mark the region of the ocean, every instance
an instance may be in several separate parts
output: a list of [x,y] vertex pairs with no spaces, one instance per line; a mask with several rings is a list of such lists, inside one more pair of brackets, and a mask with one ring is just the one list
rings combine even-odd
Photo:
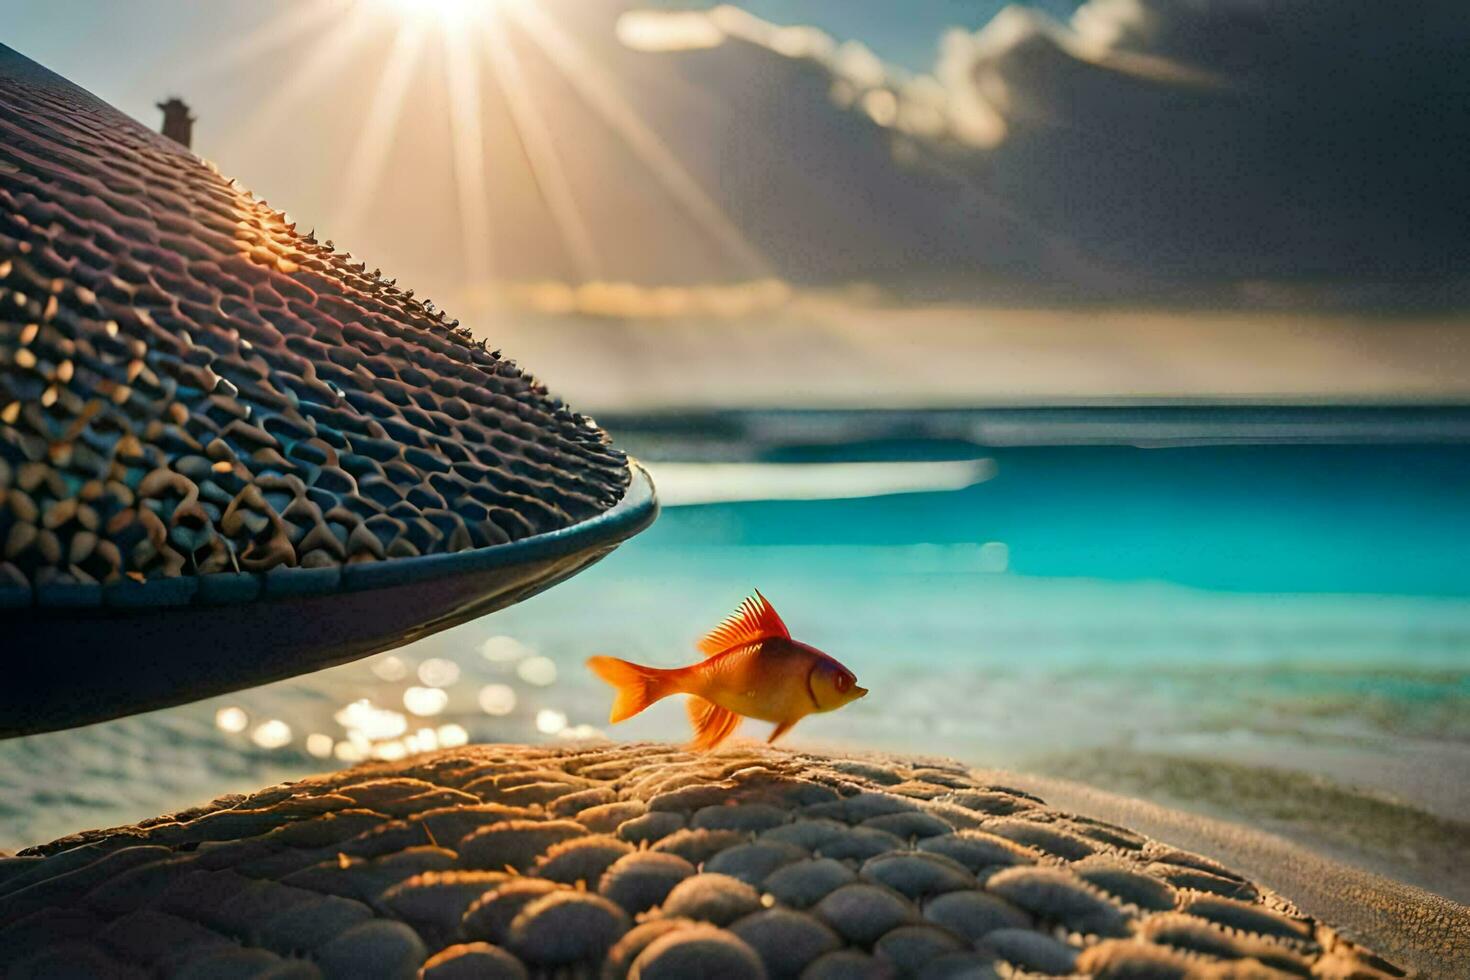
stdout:
[[[236,694],[82,729],[0,742],[0,848],[16,848],[82,829],[129,821],[347,762],[472,740],[685,738],[685,712],[671,700],[609,730],[610,692],[581,665],[594,652],[669,666],[689,661],[695,640],[759,587],[798,636],[841,659],[873,693],[838,713],[804,719],[788,743],[924,751],[983,765],[1060,774],[1293,832],[1383,872],[1453,893],[1432,869],[1446,839],[1470,855],[1470,561],[1470,445],[1406,442],[1108,445],[984,445],[908,421],[886,432],[801,424],[691,431],[670,426],[612,429],[650,467],[667,506],[656,525],[581,576],[510,609],[374,658]],[[1360,808],[1364,827],[1324,832],[1344,806]],[[764,739],[768,726],[747,721],[741,735]]]

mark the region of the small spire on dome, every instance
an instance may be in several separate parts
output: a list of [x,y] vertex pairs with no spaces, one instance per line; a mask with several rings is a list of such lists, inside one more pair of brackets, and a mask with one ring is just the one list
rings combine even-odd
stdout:
[[193,123],[196,121],[187,104],[177,96],[172,96],[156,105],[164,114],[161,131],[164,136],[171,139],[187,148],[191,147]]

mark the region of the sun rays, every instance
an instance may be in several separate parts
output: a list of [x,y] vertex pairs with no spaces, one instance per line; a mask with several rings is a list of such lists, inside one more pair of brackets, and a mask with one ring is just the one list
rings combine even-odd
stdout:
[[594,242],[578,208],[551,134],[525,81],[519,59],[509,41],[498,11],[491,11],[485,36],[490,65],[506,99],[532,175],[554,221],[576,273],[583,282],[600,278],[601,270]]
[[323,35],[312,42],[308,56],[297,60],[295,69],[280,82],[238,126],[233,127],[222,146],[223,156],[233,157],[245,149],[271,139],[299,103],[307,98],[335,73],[341,71],[369,35],[374,25],[372,19],[354,7]]
[[501,6],[594,111],[612,128],[649,171],[700,227],[720,244],[750,278],[761,278],[772,274],[770,264],[748,241],[727,215],[708,195],[628,102],[618,94],[617,86],[543,8],[527,0],[502,0]]
[[[330,227],[346,238],[370,223],[408,103],[430,72],[441,72],[447,99],[426,111],[444,112],[443,126],[448,135],[459,248],[470,284],[487,286],[512,279],[497,265],[497,254],[514,247],[502,234],[498,242],[491,204],[500,179],[487,158],[487,112],[494,101],[502,104],[534,187],[564,253],[571,284],[599,282],[608,275],[606,258],[623,245],[620,241],[598,241],[564,161],[576,148],[548,119],[543,95],[531,83],[523,59],[533,57],[565,82],[578,103],[603,124],[702,239],[711,243],[736,275],[756,280],[771,276],[771,266],[700,183],[686,169],[594,56],[537,0],[316,0],[292,5],[238,41],[199,74],[239,67],[291,46],[295,68],[270,87],[256,109],[234,129],[226,151],[273,138],[298,107],[331,78],[361,58],[374,58],[372,90],[345,161]],[[391,31],[385,54],[377,49]]]
[[490,16],[489,11],[462,12],[453,23],[454,29],[443,33],[445,49],[444,68],[449,101],[450,127],[457,201],[459,209],[461,244],[466,271],[473,282],[492,276],[493,255],[488,190],[486,182],[480,64],[470,28],[481,26],[482,16]]
[[[352,151],[346,171],[343,193],[333,226],[348,231],[355,228],[380,181],[402,108],[428,33],[429,24],[422,18],[411,18],[399,29],[384,64],[365,120]],[[460,99],[460,93],[454,93],[451,98]]]
[[[267,54],[301,39],[316,30],[325,29],[332,20],[342,20],[342,9],[331,3],[295,4],[283,13],[264,22],[235,40],[226,49],[201,52],[179,70],[184,77],[206,77],[242,67]],[[358,11],[350,10],[347,16],[352,17]]]

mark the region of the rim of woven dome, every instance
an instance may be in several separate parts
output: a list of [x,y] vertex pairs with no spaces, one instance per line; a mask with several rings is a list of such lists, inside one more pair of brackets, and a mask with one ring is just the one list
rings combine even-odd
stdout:
[[267,599],[361,592],[404,584],[561,558],[626,540],[652,523],[659,509],[655,488],[646,468],[629,458],[630,483],[622,498],[610,509],[580,522],[511,542],[461,551],[317,568],[279,566],[266,572],[225,572],[151,579],[139,582],[127,577],[111,583],[47,583],[23,586],[0,583],[0,613],[27,610],[41,612],[104,608],[117,609],[236,605]]

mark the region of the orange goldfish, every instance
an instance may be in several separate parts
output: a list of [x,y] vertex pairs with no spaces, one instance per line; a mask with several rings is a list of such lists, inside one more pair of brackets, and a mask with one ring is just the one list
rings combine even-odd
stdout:
[[586,663],[598,676],[618,690],[609,718],[612,724],[631,717],[658,700],[678,692],[689,695],[687,708],[694,732],[693,747],[702,750],[713,749],[733,733],[744,717],[776,723],[768,741],[773,742],[808,714],[832,711],[869,693],[857,685],[855,675],[836,660],[812,646],[794,640],[769,601],[758,590],[729,617],[700,641],[697,648],[706,656],[701,662],[679,668],[658,669],[607,656],[593,656]]

